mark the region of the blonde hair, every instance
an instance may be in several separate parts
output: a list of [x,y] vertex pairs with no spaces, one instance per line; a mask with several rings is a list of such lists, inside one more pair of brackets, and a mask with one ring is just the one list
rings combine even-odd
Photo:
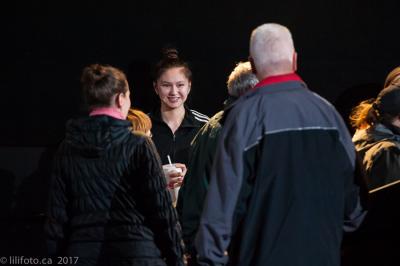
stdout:
[[145,134],[151,130],[152,126],[151,120],[148,115],[147,115],[143,112],[137,109],[131,108],[128,112],[127,120],[129,120],[132,124],[132,131],[140,132],[145,133]]
[[350,123],[353,128],[358,129],[364,129],[369,127],[376,123],[378,121],[378,117],[379,115],[373,106],[374,102],[375,99],[371,99],[363,101],[362,102],[352,109],[349,119],[350,119]]
[[246,61],[248,62],[239,62],[229,76],[227,83],[228,91],[229,95],[237,97],[241,96],[243,94],[253,87],[258,83],[258,79],[257,78],[252,72],[250,62]]

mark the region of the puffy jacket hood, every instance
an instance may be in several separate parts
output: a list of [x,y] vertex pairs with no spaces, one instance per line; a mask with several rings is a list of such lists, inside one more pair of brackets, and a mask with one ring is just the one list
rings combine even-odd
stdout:
[[104,115],[100,115],[96,116],[87,117],[71,120],[67,124],[65,141],[75,149],[79,151],[78,153],[86,157],[98,157],[105,153],[108,149],[124,140],[124,136],[132,132],[129,130],[130,122],[125,120],[116,119],[112,117]]

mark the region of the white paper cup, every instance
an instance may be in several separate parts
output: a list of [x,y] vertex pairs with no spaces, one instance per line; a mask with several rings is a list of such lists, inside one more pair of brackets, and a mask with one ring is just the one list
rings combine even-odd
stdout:
[[[173,173],[182,173],[182,169],[177,167],[174,166],[176,165],[167,164],[165,165],[163,165],[163,167],[164,175],[166,179],[167,185],[171,182],[170,178],[170,174]],[[168,189],[171,195],[173,203],[175,206],[178,196],[178,194],[180,187],[173,188],[169,188],[169,185],[168,188]]]

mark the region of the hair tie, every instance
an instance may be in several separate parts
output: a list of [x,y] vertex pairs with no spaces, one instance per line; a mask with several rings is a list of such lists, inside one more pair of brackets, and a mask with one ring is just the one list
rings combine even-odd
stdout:
[[372,105],[372,107],[375,112],[378,118],[379,116],[380,118],[380,111],[377,103],[375,102],[373,102]]

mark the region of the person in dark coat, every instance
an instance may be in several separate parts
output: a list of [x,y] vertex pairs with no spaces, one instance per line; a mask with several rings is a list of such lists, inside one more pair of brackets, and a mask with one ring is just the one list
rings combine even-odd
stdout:
[[[400,66],[389,74],[386,82],[387,86],[378,94],[377,98],[364,101],[354,108],[350,118],[353,126],[356,130],[353,139],[356,149],[362,159],[367,178],[367,182],[369,190],[373,190],[378,188],[400,180],[400,78]],[[397,71],[397,75],[391,75]]]
[[262,266],[266,265],[283,266],[336,266],[340,265],[340,253],[343,230],[349,231],[357,229],[365,215],[360,195],[361,188],[354,178],[356,163],[355,149],[343,120],[333,106],[321,97],[309,90],[306,85],[296,73],[296,55],[290,31],[284,26],[272,22],[258,27],[252,32],[250,40],[250,60],[253,70],[260,81],[255,87],[232,104],[219,137],[215,158],[203,211],[195,241],[199,265],[219,265]]
[[48,219],[45,227],[49,255],[66,256],[73,259],[70,264],[79,265],[183,265],[183,248],[180,230],[176,212],[172,205],[171,198],[167,190],[159,156],[150,138],[140,134],[134,134],[131,130],[131,122],[126,120],[127,114],[130,107],[130,91],[125,75],[122,71],[110,66],[95,64],[84,68],[81,80],[83,93],[90,109],[90,116],[70,120],[67,124],[65,138],[60,145],[55,157],[48,203],[47,214]]
[[351,125],[356,129],[353,139],[357,153],[362,162],[363,169],[369,192],[369,211],[360,229],[354,234],[346,236],[343,243],[343,258],[342,265],[346,266],[369,265],[381,265],[390,266],[399,265],[400,257],[399,251],[400,245],[398,240],[400,217],[400,213],[397,209],[400,198],[400,66],[390,72],[385,80],[384,87],[375,98],[363,101],[353,108],[350,118]]
[[[188,261],[189,265],[195,265],[196,259],[196,253],[194,249],[194,239],[197,231],[210,178],[211,169],[215,154],[217,142],[223,124],[224,112],[223,110],[214,115],[200,130],[192,142],[192,151],[190,157],[188,168],[188,172],[185,177],[184,182],[180,191],[177,205],[177,209],[182,227],[183,237],[188,256],[191,259]],[[224,103],[226,108],[242,95],[252,88],[257,84],[258,80],[251,70],[251,66],[249,62],[239,62],[236,66],[228,78],[227,85],[229,97]]]

